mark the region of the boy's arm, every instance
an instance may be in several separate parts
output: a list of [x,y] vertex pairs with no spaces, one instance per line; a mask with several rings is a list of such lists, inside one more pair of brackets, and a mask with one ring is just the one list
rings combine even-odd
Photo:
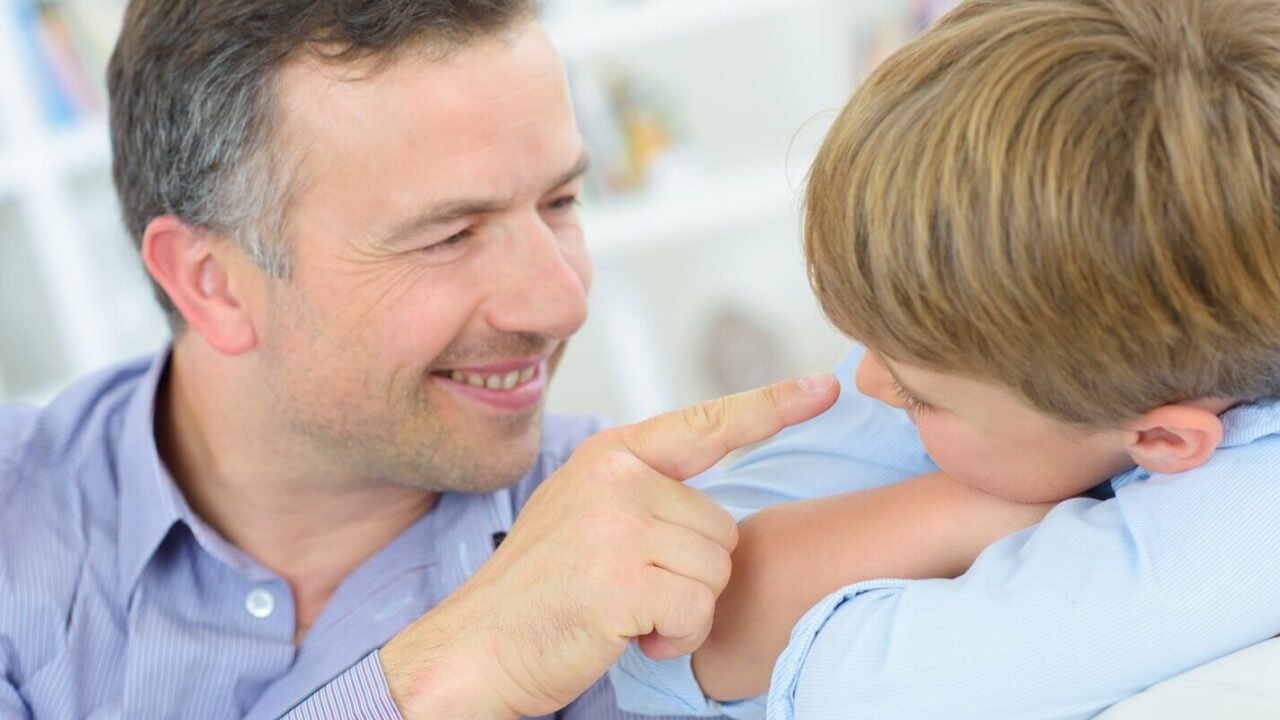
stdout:
[[[938,470],[925,451],[907,414],[860,394],[854,386],[855,371],[865,351],[856,345],[833,370],[843,389],[834,407],[811,421],[789,428],[736,463],[728,472],[689,481],[727,509],[740,522],[756,512],[775,505],[878,488]],[[610,673],[620,704],[626,709],[648,713],[755,718],[763,715],[764,698],[742,703],[709,702],[694,678],[688,657],[662,662],[647,660],[633,645]]]
[[910,716],[981,720],[994,717],[1085,718],[1147,687],[1272,636],[1280,626],[1280,552],[1280,487],[1268,462],[1280,455],[1280,436],[1259,447],[1226,450],[1200,470],[1176,476],[1156,476],[1120,487],[1115,498],[1101,502],[1080,497],[1057,505],[1033,532],[1020,532],[987,548],[964,576],[956,580],[874,581],[853,585],[826,598],[801,619],[775,669],[769,693],[769,718]]
[[857,581],[886,577],[903,578],[953,577],[964,572],[984,548],[1004,536],[1038,522],[1053,505],[1029,505],[1010,502],[957,483],[940,472],[882,488],[772,507],[755,514],[740,525],[740,542],[733,555],[734,571],[729,585],[717,603],[715,624],[706,643],[693,655],[692,668],[706,696],[721,700],[738,700],[766,692],[776,659],[786,646],[792,628],[807,610],[831,592]]

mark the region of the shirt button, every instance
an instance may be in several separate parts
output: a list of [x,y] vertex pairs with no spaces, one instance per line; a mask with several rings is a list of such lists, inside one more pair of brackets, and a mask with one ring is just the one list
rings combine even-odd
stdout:
[[269,617],[273,613],[275,606],[275,600],[273,595],[269,591],[259,588],[250,592],[246,598],[245,603],[246,610],[255,618],[262,619]]

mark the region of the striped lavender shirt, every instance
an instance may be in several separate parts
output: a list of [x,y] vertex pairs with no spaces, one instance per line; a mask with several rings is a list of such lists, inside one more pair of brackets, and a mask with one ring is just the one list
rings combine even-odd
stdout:
[[[191,510],[160,461],[152,431],[155,390],[169,355],[165,354],[116,367],[76,384],[43,410],[0,406],[0,720],[93,718],[400,718],[391,701],[376,651],[385,641],[454,591],[492,552],[493,534],[507,529],[529,495],[599,424],[586,418],[548,418],[542,449],[531,472],[511,488],[487,495],[446,494],[430,513],[358,568],[342,583],[301,646],[294,646],[294,607],[288,584],[218,535]],[[574,720],[608,720],[635,717],[618,710],[606,679],[556,716]]]

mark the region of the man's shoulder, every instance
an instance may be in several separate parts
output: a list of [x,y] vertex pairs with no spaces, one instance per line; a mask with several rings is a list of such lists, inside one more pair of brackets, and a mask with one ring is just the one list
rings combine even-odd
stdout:
[[108,367],[74,382],[45,406],[0,405],[0,477],[0,488],[11,486],[23,477],[30,477],[32,473],[47,475],[73,473],[81,466],[97,461],[93,450],[105,451],[119,432],[124,413],[139,382],[151,363],[149,358]]
[[117,447],[122,430],[125,412],[148,363],[140,361],[112,367],[76,382],[44,407],[0,406],[0,594],[37,592],[32,583],[58,584],[57,579],[80,566],[88,549],[89,537],[114,525],[117,489],[114,477]]

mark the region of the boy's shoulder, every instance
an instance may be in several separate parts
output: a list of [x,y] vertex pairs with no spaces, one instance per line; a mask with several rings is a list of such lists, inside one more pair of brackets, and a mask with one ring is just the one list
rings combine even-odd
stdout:
[[1268,477],[1273,476],[1280,465],[1280,401],[1271,401],[1240,406],[1223,414],[1223,440],[1218,449],[1206,464],[1208,468],[1231,468],[1233,472],[1253,473],[1265,473]]

